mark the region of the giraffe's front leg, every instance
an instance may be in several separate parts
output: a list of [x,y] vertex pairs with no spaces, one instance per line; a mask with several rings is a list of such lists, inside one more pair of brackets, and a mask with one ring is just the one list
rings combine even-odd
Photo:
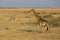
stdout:
[[42,23],[38,22],[38,23],[40,30],[41,32],[42,30]]

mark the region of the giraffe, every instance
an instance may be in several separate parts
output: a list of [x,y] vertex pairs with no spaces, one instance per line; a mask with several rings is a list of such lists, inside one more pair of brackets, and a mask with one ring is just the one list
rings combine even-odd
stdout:
[[42,31],[44,27],[45,28],[47,28],[43,31],[48,31],[48,27],[49,27],[47,20],[43,19],[40,15],[39,17],[38,15],[34,9],[31,9],[31,13],[32,11],[34,15],[35,16],[38,22],[38,24]]

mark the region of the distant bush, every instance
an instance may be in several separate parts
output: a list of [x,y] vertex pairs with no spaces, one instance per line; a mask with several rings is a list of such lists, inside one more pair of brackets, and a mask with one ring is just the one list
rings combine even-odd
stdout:
[[60,26],[60,16],[59,18],[55,18],[51,15],[46,15],[42,17],[44,18],[48,21],[51,26],[58,27]]
[[50,15],[47,15],[43,16],[43,18],[52,18],[54,16]]
[[24,11],[24,13],[30,13],[30,11]]
[[36,14],[41,14],[39,12]]
[[60,21],[60,17],[58,17],[57,20]]
[[49,13],[55,15],[57,13],[51,12]]
[[52,12],[49,13],[54,15],[59,14],[60,14],[60,13],[56,12],[58,13]]
[[50,22],[51,25],[54,26],[59,27],[60,25],[60,18],[55,18],[57,19],[54,19],[51,21]]
[[26,16],[23,18],[31,18],[31,16]]

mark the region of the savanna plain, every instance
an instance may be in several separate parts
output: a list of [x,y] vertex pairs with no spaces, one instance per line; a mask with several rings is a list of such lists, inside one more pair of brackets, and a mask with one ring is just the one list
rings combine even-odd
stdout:
[[[30,11],[32,8],[0,8],[0,40],[60,40],[60,8],[33,8],[36,12],[36,13],[44,19],[48,21],[49,26],[48,31],[44,32],[40,32],[40,28],[37,23],[37,20],[34,15],[33,12]],[[26,30],[30,30],[31,31],[26,31]],[[25,31],[24,32],[24,30],[25,30]]]

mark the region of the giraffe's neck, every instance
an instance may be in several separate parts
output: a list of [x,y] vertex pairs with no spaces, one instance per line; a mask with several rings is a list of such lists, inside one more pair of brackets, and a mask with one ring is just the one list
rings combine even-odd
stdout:
[[35,10],[32,10],[32,11],[34,15],[38,21],[39,22],[47,22],[47,21],[40,17],[38,15]]
[[35,11],[34,14],[37,20],[41,22],[47,22],[47,21],[40,17],[38,15]]
[[33,10],[33,13],[36,18],[39,19],[39,17],[35,10]]

